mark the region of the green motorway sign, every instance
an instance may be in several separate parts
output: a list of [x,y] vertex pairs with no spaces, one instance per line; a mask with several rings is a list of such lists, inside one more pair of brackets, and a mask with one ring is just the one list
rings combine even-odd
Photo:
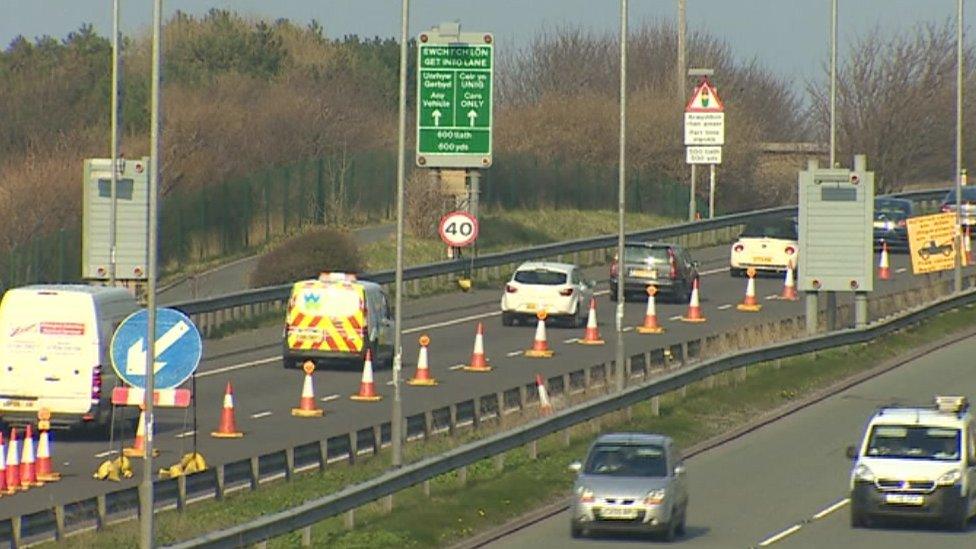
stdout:
[[442,39],[435,33],[422,33],[418,41],[417,164],[423,167],[486,167],[491,165],[491,156],[493,40],[491,35],[486,33],[463,33],[449,40]]

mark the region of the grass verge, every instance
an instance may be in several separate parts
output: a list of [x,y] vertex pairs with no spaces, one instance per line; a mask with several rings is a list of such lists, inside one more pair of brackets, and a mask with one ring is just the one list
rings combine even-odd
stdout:
[[[457,472],[433,479],[429,498],[417,486],[397,494],[393,513],[387,513],[378,502],[356,510],[356,528],[347,530],[340,516],[319,523],[312,529],[312,545],[342,548],[365,547],[428,547],[448,544],[505,522],[543,504],[565,497],[573,481],[565,464],[580,457],[595,434],[590,425],[576,426],[570,446],[565,447],[561,435],[539,441],[537,459],[531,459],[524,448],[507,453],[502,472],[495,469],[493,460],[484,460],[468,469],[466,486],[461,490]],[[631,421],[621,413],[602,418],[603,430],[635,430],[661,432],[674,436],[681,446],[688,446],[738,427],[753,418],[864,371],[920,345],[969,328],[976,319],[976,310],[967,307],[949,312],[918,327],[866,344],[751,366],[744,380],[725,375],[710,389],[703,382],[689,388],[684,398],[676,392],[662,396],[659,417],[652,414],[649,402],[633,407]],[[221,503],[206,502],[193,505],[187,513],[163,512],[158,517],[158,542],[167,543],[269,514],[378,475],[387,465],[386,455],[362,461],[357,466],[335,465],[324,472],[303,474],[300,482],[270,484],[255,492],[237,492]],[[72,537],[60,543],[59,547],[105,547],[134,546],[138,541],[139,523],[132,521]],[[445,438],[405,446],[406,461],[437,454],[452,446],[485,436],[485,430],[466,433],[456,441]],[[270,541],[272,547],[294,547],[300,543],[296,533]]]

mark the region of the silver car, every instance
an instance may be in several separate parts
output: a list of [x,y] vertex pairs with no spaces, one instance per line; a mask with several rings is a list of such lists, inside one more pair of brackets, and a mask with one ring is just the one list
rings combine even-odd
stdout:
[[659,533],[667,542],[685,533],[688,499],[686,473],[681,457],[671,438],[663,435],[635,433],[614,433],[600,436],[590,448],[585,462],[573,462],[569,469],[578,473],[574,488],[571,521],[571,536],[577,539],[595,531],[625,531],[647,533]]

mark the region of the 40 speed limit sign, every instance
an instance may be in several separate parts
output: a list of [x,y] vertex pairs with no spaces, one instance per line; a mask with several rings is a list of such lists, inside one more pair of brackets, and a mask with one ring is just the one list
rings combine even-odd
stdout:
[[443,242],[449,246],[456,247],[463,247],[471,245],[477,238],[479,227],[477,219],[468,212],[460,211],[456,211],[445,214],[439,222],[439,234]]

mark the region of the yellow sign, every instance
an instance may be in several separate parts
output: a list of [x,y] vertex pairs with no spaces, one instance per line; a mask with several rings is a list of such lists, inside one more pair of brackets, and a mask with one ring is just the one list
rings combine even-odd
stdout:
[[907,227],[911,261],[914,274],[922,274],[953,269],[955,265],[954,240],[956,232],[955,213],[941,213],[907,219]]

